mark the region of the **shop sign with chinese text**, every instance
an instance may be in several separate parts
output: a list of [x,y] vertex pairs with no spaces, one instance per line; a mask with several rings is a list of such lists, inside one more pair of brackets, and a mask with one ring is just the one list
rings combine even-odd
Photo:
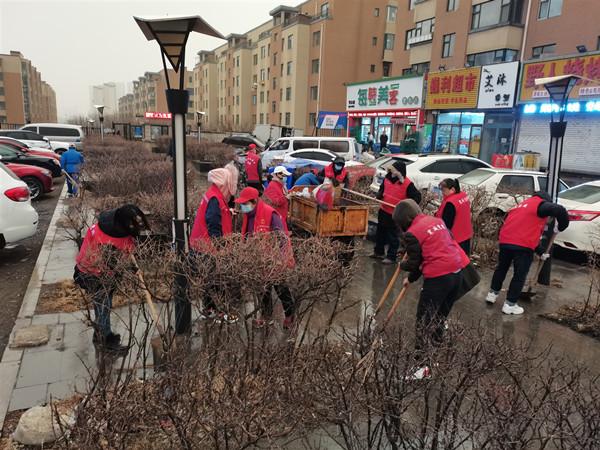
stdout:
[[430,73],[427,84],[426,109],[434,110],[439,109],[464,109],[469,108],[473,109],[477,107],[477,100],[479,88],[480,75],[481,67],[470,68]]
[[171,119],[173,115],[169,112],[145,112],[145,118],[148,119]]
[[417,109],[422,107],[423,81],[423,77],[410,77],[392,78],[370,82],[350,84],[347,85],[347,101],[346,105],[348,111],[357,110],[379,110],[402,109]]
[[545,102],[549,101],[549,96],[544,86],[535,86],[535,79],[540,78],[564,75],[578,75],[594,81],[580,80],[570,93],[569,97],[572,101],[573,99],[586,100],[596,98],[600,98],[600,54],[595,55],[581,56],[552,60],[528,62],[523,66],[519,102],[543,101]]
[[516,88],[518,76],[519,62],[509,62],[505,63],[483,66],[481,69],[481,79],[479,88],[478,109],[512,108],[514,105]]

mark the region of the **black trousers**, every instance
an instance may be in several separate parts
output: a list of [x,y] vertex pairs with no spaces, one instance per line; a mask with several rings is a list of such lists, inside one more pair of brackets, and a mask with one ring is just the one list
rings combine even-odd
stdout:
[[[295,302],[289,288],[284,285],[275,285],[273,287],[281,301],[284,311],[285,317],[289,317],[295,314]],[[273,313],[273,307],[272,288],[270,285],[263,296],[261,308],[263,317],[268,318],[272,317]]]
[[533,260],[533,251],[527,248],[509,245],[500,245],[500,249],[498,259],[498,263],[493,275],[491,285],[491,290],[497,293],[501,290],[508,271],[512,263],[514,271],[513,277],[510,283],[507,295],[507,302],[510,304],[516,304],[526,282],[527,275]]
[[376,234],[376,245],[375,243],[374,253],[378,255],[382,255],[386,254],[386,245],[388,246],[387,253],[387,258],[393,261],[396,260],[400,242],[398,235],[398,230],[392,219],[392,215],[389,214],[380,209],[378,215],[378,222]]
[[113,277],[98,277],[81,271],[75,265],[74,274],[74,282],[78,285],[90,295],[93,304],[95,317],[94,328],[95,332],[104,337],[112,333],[110,315],[112,308],[112,304],[113,296],[117,286]]
[[[417,309],[416,324],[416,341],[415,345],[417,352],[422,352],[426,347],[429,342],[433,344],[438,344],[442,341],[444,329],[444,323],[449,314],[456,300],[462,279],[462,272],[457,272],[434,278],[425,278],[423,284]],[[425,355],[420,356],[425,360]]]
[[463,250],[466,254],[466,255],[470,257],[471,255],[471,240],[469,239],[466,240],[461,242],[460,241],[459,245]]

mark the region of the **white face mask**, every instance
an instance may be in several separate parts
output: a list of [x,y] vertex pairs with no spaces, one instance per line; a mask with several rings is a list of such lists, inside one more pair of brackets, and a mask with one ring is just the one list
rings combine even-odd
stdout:
[[247,204],[241,204],[240,208],[241,208],[242,213],[249,213],[253,211],[254,207],[254,205],[250,203],[245,203]]

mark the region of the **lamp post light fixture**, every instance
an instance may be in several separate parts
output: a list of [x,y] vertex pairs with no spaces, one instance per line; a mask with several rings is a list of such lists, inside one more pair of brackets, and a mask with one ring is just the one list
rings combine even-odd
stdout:
[[196,111],[197,125],[198,143],[200,143],[201,137],[201,125],[202,119],[205,115],[206,113],[203,111]]
[[[86,120],[88,123],[90,128],[93,129],[93,125],[95,121],[92,119],[88,119]],[[93,130],[90,130],[90,134],[92,131]]]
[[[178,254],[177,263],[181,269],[189,249],[189,220],[187,216],[187,201],[185,139],[185,117],[188,111],[189,93],[185,88],[185,47],[190,33],[195,32],[223,39],[223,35],[214,29],[199,16],[147,18],[133,17],[148,41],[156,40],[160,47],[163,66],[167,85],[166,96],[169,111],[172,115],[172,127],[174,146],[173,162],[174,190],[173,243]],[[175,304],[175,334],[187,334],[191,329],[191,304],[187,295],[188,282],[183,270],[176,269],[174,296]],[[167,66],[167,60],[175,73],[179,74],[179,85],[172,88],[170,82]]]
[[102,144],[104,141],[104,133],[103,126],[104,118],[103,113],[105,106],[103,105],[95,105],[93,106],[97,109],[99,116],[101,138]]

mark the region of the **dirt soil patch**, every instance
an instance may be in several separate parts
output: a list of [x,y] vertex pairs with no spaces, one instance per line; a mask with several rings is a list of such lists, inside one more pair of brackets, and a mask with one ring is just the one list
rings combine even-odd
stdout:
[[574,305],[566,305],[560,308],[558,311],[540,315],[543,317],[554,322],[567,326],[577,332],[594,338],[600,341],[600,315],[596,308],[588,306],[586,309],[584,304],[578,304]]
[[[61,282],[43,285],[41,290],[40,295],[36,309],[36,314],[40,314],[59,313],[63,312],[67,313],[79,311],[93,307],[87,300],[82,290],[71,280],[67,280]],[[129,299],[121,295],[115,294],[113,298],[113,308],[124,306],[130,303]]]

